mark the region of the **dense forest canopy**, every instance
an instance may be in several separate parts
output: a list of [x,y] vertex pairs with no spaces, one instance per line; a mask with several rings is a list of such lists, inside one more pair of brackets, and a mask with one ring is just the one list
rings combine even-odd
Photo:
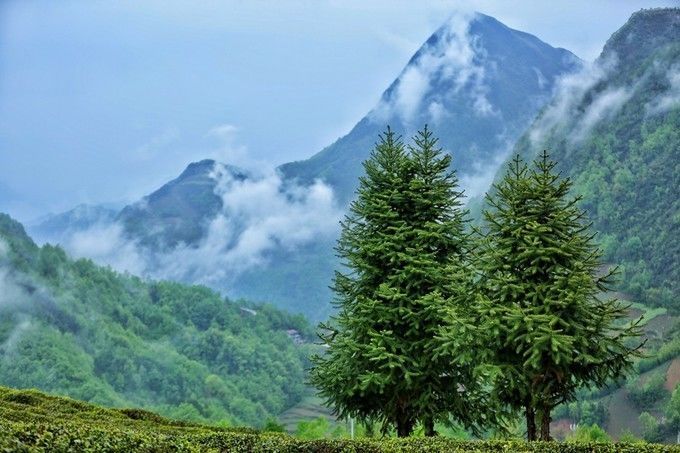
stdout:
[[309,341],[312,335],[308,323],[300,316],[292,316],[266,305],[255,306],[226,299],[210,289],[169,282],[147,282],[137,277],[120,274],[84,259],[73,261],[60,248],[49,245],[38,247],[28,237],[20,224],[3,214],[0,219],[0,384],[22,388],[32,387],[110,406],[135,406],[149,408],[176,418],[257,425],[298,402],[303,395],[308,346],[300,341]]
[[518,142],[514,151],[529,159],[544,149],[550,149],[552,155],[559,163],[559,170],[574,180],[574,192],[583,195],[582,206],[589,214],[608,263],[621,266],[622,276],[619,289],[638,301],[680,311],[680,241],[676,240],[680,232],[680,105],[677,101],[680,84],[680,9],[657,9],[635,13],[626,25],[612,36],[587,77],[576,80],[573,89],[558,94]]

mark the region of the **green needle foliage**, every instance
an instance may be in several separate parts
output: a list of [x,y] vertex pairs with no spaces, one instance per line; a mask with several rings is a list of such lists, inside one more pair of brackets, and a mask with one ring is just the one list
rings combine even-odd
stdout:
[[626,308],[616,301],[602,296],[609,289],[612,273],[603,272],[600,255],[583,212],[578,207],[579,197],[570,197],[571,180],[562,178],[554,172],[555,163],[550,160],[547,152],[543,152],[531,169],[517,156],[511,163],[503,180],[494,187],[496,193],[486,198],[491,208],[484,213],[486,230],[481,267],[484,277],[481,283],[487,299],[480,305],[491,349],[501,372],[496,391],[499,397],[515,410],[525,409],[528,440],[536,439],[535,416],[540,420],[540,438],[548,441],[551,410],[559,404],[574,399],[574,392],[581,386],[599,386],[626,373],[639,349],[630,347],[626,339],[640,335],[639,321],[624,324]]
[[461,209],[461,197],[456,176],[450,169],[451,158],[436,147],[436,140],[427,127],[417,134],[409,151],[388,127],[365,164],[365,176],[361,178],[357,196],[342,226],[342,234],[336,250],[346,267],[344,272],[336,272],[334,287],[339,312],[331,325],[323,325],[322,339],[328,348],[325,355],[315,358],[310,380],[341,417],[352,416],[364,421],[377,421],[386,429],[395,425],[399,437],[408,436],[419,421],[428,435],[434,435],[434,422],[447,420],[450,416],[472,429],[495,422],[489,411],[488,392],[482,392],[483,375],[478,371],[474,342],[478,336],[470,311],[475,299],[473,274],[469,266],[469,237],[465,232],[465,211]]

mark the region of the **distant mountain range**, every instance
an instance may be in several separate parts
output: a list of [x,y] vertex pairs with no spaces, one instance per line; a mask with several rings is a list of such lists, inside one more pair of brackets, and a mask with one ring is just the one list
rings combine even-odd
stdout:
[[[541,147],[550,148],[568,173],[577,179],[577,189],[588,195],[587,206],[606,242],[607,256],[614,264],[623,260],[629,245],[637,248],[637,238],[644,244],[625,261],[627,280],[638,286],[625,288],[638,297],[653,297],[649,290],[662,291],[659,301],[677,296],[677,287],[658,281],[677,275],[677,248],[668,242],[677,228],[677,172],[674,162],[678,161],[673,131],[677,131],[677,53],[677,8],[637,13],[608,43],[594,66],[585,65],[569,51],[552,47],[531,35],[511,29],[494,19],[481,14],[449,20],[427,40],[381,97],[380,102],[346,135],[308,160],[281,165],[278,175],[269,179],[211,161],[193,163],[176,179],[115,215],[126,241],[153,257],[144,264],[149,275],[210,284],[232,296],[265,301],[320,321],[330,314],[332,295],[328,287],[337,264],[332,248],[338,231],[327,226],[334,216],[324,203],[308,208],[309,191],[319,179],[333,190],[336,207],[341,210],[352,197],[362,171],[361,162],[367,158],[378,135],[389,124],[406,138],[427,122],[434,131],[442,147],[453,155],[453,164],[470,196],[484,193],[513,149],[529,158]],[[280,216],[249,217],[249,211],[225,209],[225,200],[240,196],[248,203],[246,192],[232,192],[241,184],[272,180],[282,205],[288,202],[299,218],[307,210],[319,210],[321,215],[300,220],[295,228],[310,228],[309,236],[289,245],[285,236],[249,237],[253,229],[263,234],[267,227],[282,221]],[[222,269],[223,278],[204,278],[215,270],[199,253],[174,253],[179,249],[232,253],[246,242],[269,241],[255,263],[235,272],[230,266]],[[38,239],[81,227],[76,216],[67,213],[66,218],[28,228]],[[233,240],[213,243],[210,235],[220,221]],[[614,176],[625,167],[631,172],[617,176],[622,192],[610,191]],[[655,194],[651,205],[640,198],[645,193]],[[654,231],[662,232],[656,239],[643,242]],[[658,175],[647,163],[664,166]],[[659,256],[658,264],[648,265],[650,255]],[[630,139],[636,142],[635,153],[629,154]],[[93,226],[101,222],[94,215]],[[628,193],[628,199],[615,194]]]
[[34,222],[31,227],[31,233],[43,241],[54,243],[62,243],[74,233],[89,228],[93,225],[103,223],[109,223],[115,220],[118,213],[119,209],[105,205],[93,205],[81,204],[70,210],[59,214],[49,214],[42,217]]
[[[406,137],[427,122],[440,138],[440,144],[454,156],[454,163],[468,189],[483,192],[512,145],[541,108],[551,98],[557,79],[582,67],[580,60],[566,50],[552,47],[532,35],[511,29],[489,16],[476,14],[465,18],[456,16],[446,22],[429,38],[410,60],[399,76],[384,92],[380,101],[348,134],[310,159],[281,166],[282,190],[287,186],[306,188],[319,179],[332,188],[338,208],[342,208],[352,197],[362,171],[361,162],[367,158],[378,135],[388,124]],[[115,222],[122,226],[126,238],[156,257],[151,267],[158,265],[158,254],[179,247],[199,247],[213,221],[224,206],[216,191],[215,162],[203,161],[192,164],[177,178],[143,199],[115,214]],[[267,250],[261,265],[249,268],[221,282],[209,282],[232,296],[271,301],[281,307],[305,314],[316,320],[325,318],[330,312],[331,293],[328,289],[336,263],[332,249],[337,233],[316,235],[313,239],[288,249],[284,244]],[[104,209],[92,207],[77,209],[28,227],[37,238],[66,243],[65,236],[112,219],[112,213]],[[250,177],[245,171],[225,166],[238,181]],[[196,272],[187,272],[173,277],[191,281],[197,278]],[[239,229],[238,223],[249,221],[232,217],[228,219]],[[167,275],[154,269],[147,269],[150,275]]]

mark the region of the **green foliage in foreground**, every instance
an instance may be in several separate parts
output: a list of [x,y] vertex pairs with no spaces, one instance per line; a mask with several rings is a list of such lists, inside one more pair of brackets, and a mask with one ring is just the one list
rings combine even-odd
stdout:
[[224,298],[208,288],[168,282],[149,282],[98,266],[88,260],[71,260],[60,248],[48,245],[39,248],[26,234],[20,224],[0,213],[0,317],[0,384],[20,388],[35,388],[108,406],[135,406],[149,408],[171,417],[189,420],[258,425],[297,403],[305,391],[308,344],[296,345],[287,333],[288,328],[297,330],[303,340],[312,338],[311,328],[302,317],[288,315],[269,306],[247,306]]
[[334,288],[339,313],[320,335],[328,348],[324,355],[315,358],[310,380],[341,417],[350,416],[395,427],[400,438],[408,436],[419,421],[424,424],[428,435],[434,434],[434,423],[452,417],[471,429],[494,424],[496,411],[491,410],[491,397],[481,384],[474,344],[480,336],[475,330],[475,315],[470,312],[476,297],[469,263],[470,237],[464,231],[465,217],[456,175],[450,168],[451,156],[443,153],[427,127],[418,132],[408,150],[388,127],[364,166],[366,175],[361,178],[357,195],[343,223],[337,250],[346,267],[335,275]]
[[21,391],[0,387],[0,451],[37,452],[64,452],[68,451],[91,452],[217,452],[221,451],[240,452],[424,452],[542,452],[546,453],[617,452],[667,453],[680,452],[680,447],[648,444],[574,443],[535,442],[530,444],[519,441],[460,441],[443,438],[373,439],[350,440],[330,439],[308,441],[294,438],[283,434],[259,433],[251,429],[220,428],[170,420],[146,411],[106,409],[78,401],[46,395],[36,391]]
[[602,428],[595,424],[588,426],[579,426],[573,434],[567,437],[567,442],[575,442],[582,443],[599,442],[604,443],[611,442],[611,439],[608,435]]
[[611,273],[599,274],[601,253],[594,242],[585,213],[576,206],[580,199],[571,195],[572,180],[562,178],[555,170],[556,164],[545,150],[529,168],[518,155],[512,161],[504,178],[486,198],[491,208],[485,212],[485,236],[482,251],[483,291],[489,301],[481,306],[483,325],[488,334],[488,344],[502,373],[497,388],[500,398],[516,410],[525,409],[528,441],[536,438],[536,418],[540,420],[540,438],[548,441],[552,410],[560,404],[574,400],[578,389],[586,387],[601,387],[631,370],[634,357],[640,356],[636,346],[628,346],[628,341],[637,339],[642,333],[637,321],[625,323],[627,308],[614,299],[601,298],[601,294],[609,290]]

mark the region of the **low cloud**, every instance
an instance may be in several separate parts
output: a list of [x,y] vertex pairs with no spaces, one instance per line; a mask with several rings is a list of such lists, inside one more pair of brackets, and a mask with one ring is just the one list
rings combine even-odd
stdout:
[[17,282],[15,277],[6,266],[0,264],[0,310],[12,309],[25,306],[30,300],[30,296],[24,288]]
[[[420,108],[421,101],[430,88],[430,74],[428,71],[432,68],[427,68],[419,64],[408,66],[404,72],[400,75],[393,103],[394,108],[404,123],[409,123]],[[422,58],[418,61],[422,62],[429,58]]]
[[464,189],[467,200],[482,196],[489,190],[495,177],[499,170],[506,160],[512,148],[509,143],[504,149],[494,154],[495,157],[490,161],[478,161],[473,163],[470,171],[460,176],[460,186]]
[[267,162],[253,158],[247,147],[239,142],[239,134],[241,130],[237,125],[226,123],[213,127],[205,136],[214,140],[216,146],[211,149],[204,152],[201,158],[209,158],[219,162],[224,162],[234,166],[248,170],[254,170],[256,174],[264,168],[270,168]]
[[28,318],[24,318],[19,321],[12,329],[6,339],[0,345],[0,352],[4,354],[10,354],[15,351],[16,346],[19,342],[23,336],[32,326],[32,322]]
[[646,109],[648,114],[658,114],[663,113],[679,106],[680,104],[680,64],[673,64],[666,73],[666,78],[668,82],[668,88],[663,95],[650,104],[648,104]]
[[[15,272],[13,272],[7,264],[7,257],[9,250],[8,244],[0,237],[0,315],[15,312],[27,308],[30,303],[32,297]],[[15,318],[16,322],[5,339],[0,344],[0,353],[6,354],[12,351],[25,332],[31,327],[31,321],[27,315],[20,313]]]
[[[429,115],[428,121],[436,123],[444,116],[444,97],[458,95],[463,91],[475,114],[482,116],[494,115],[498,113],[487,98],[488,88],[485,83],[486,71],[483,63],[486,56],[484,49],[479,45],[478,38],[470,33],[470,24],[475,14],[459,13],[452,16],[437,32],[437,41],[430,43],[426,43],[415,58],[404,70],[397,80],[392,90],[370,114],[375,121],[383,122],[395,116],[407,127],[415,121],[425,99],[434,97],[425,110]],[[452,84],[451,91],[432,93],[432,88],[442,81]]]
[[235,179],[229,170],[218,164],[213,174],[217,183],[215,192],[222,200],[223,206],[221,212],[211,221],[206,235],[197,246],[181,246],[169,252],[155,257],[157,269],[149,273],[155,277],[186,280],[188,276],[191,281],[210,285],[232,279],[242,272],[257,267],[266,267],[269,254],[280,251],[289,252],[316,241],[321,237],[333,236],[337,234],[342,213],[336,206],[331,188],[318,180],[309,187],[285,184],[278,173],[274,172],[243,180]]
[[548,83],[547,79],[545,77],[538,67],[533,67],[533,69],[537,77],[537,81],[539,88],[539,89],[543,89]]
[[98,263],[107,265],[117,270],[129,272],[133,274],[142,275],[148,271],[148,261],[140,247],[133,241],[126,237],[123,227],[118,223],[101,223],[93,225],[85,230],[73,232],[64,239],[61,244],[69,253],[76,257],[86,257]]
[[537,149],[547,147],[546,142],[555,128],[567,128],[570,132],[566,138],[572,147],[588,136],[594,127],[617,114],[626,103],[639,91],[641,86],[648,83],[650,77],[656,78],[660,75],[665,84],[660,93],[651,101],[644,105],[644,110],[647,115],[653,115],[663,113],[680,106],[680,64],[673,64],[667,70],[664,66],[664,62],[658,61],[649,66],[644,73],[633,82],[626,85],[612,86],[610,81],[619,69],[616,54],[605,60],[599,60],[589,65],[584,65],[580,71],[565,76],[557,82],[553,100],[532,126],[529,137],[533,147]]
[[152,278],[184,281],[222,287],[243,272],[261,266],[264,273],[272,253],[288,253],[326,237],[335,237],[339,230],[339,222],[343,213],[336,205],[332,189],[320,181],[305,187],[283,181],[280,175],[272,169],[256,171],[249,168],[247,180],[236,176],[228,167],[217,163],[211,175],[215,182],[215,193],[222,201],[222,210],[208,222],[207,232],[198,244],[181,244],[174,248],[160,252],[146,248],[127,236],[122,225],[118,223],[101,223],[70,235],[62,244],[69,253],[77,257],[86,257],[115,269]]
[[601,121],[612,116],[630,99],[634,92],[634,87],[620,87],[618,88],[608,89],[598,94],[590,103],[575,128],[574,133],[570,136],[570,140],[574,143],[580,141]]
[[0,237],[0,310],[11,309],[25,306],[30,300],[30,296],[22,284],[17,280],[17,276],[11,269],[7,262],[9,250],[9,246],[6,241]]
[[[616,69],[618,58],[613,54],[610,58],[583,65],[580,71],[563,76],[556,84],[554,97],[552,101],[533,125],[529,133],[529,138],[535,148],[545,147],[545,142],[554,128],[569,126],[572,132],[567,138],[571,144],[577,143],[585,138],[596,125],[602,121],[615,115],[626,102],[632,97],[638,85],[612,87],[602,90],[598,90],[598,84],[604,83]],[[574,118],[578,118],[578,122],[574,123]]]
[[555,85],[553,101],[547,107],[543,113],[532,126],[529,137],[534,146],[540,147],[553,129],[564,124],[576,115],[577,107],[584,102],[586,93],[605,78],[616,64],[616,59],[589,64],[584,64],[580,70],[566,75],[559,79]]
[[442,120],[448,115],[446,109],[441,102],[434,101],[429,104],[428,110],[428,114],[432,121],[436,125],[441,124]]
[[208,135],[218,137],[226,141],[233,141],[235,138],[238,131],[238,127],[232,124],[225,123],[214,127],[208,132]]
[[6,258],[8,254],[10,249],[8,244],[1,238],[0,239],[0,262],[4,261]]

